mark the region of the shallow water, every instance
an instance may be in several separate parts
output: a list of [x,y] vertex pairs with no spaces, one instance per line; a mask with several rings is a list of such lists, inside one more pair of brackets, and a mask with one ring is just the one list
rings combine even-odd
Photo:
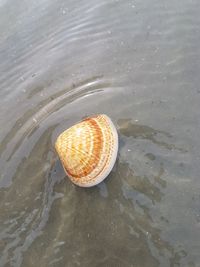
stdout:
[[[0,266],[48,266],[91,267],[104,266],[113,267],[200,266],[200,143],[199,139],[200,125],[200,45],[200,19],[199,12],[200,4],[198,0],[161,0],[110,1],[44,0],[40,1],[16,0],[0,0],[0,126]],[[120,142],[118,159],[113,170],[105,182],[93,188],[85,189],[74,186],[66,177],[54,149],[54,142],[60,132],[85,116],[103,112],[110,116],[118,129]]]

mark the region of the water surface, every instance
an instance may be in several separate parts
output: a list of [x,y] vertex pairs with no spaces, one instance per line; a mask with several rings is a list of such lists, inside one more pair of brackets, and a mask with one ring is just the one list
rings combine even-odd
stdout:
[[[152,0],[103,1],[51,0],[34,1],[22,0],[0,0],[0,167],[0,266],[29,266],[134,267],[179,266],[196,267],[200,266],[200,143],[199,139],[200,125],[200,45],[200,20],[199,11],[200,5],[198,0],[170,0],[166,1]],[[54,143],[59,133],[84,117],[95,113],[105,113],[111,117],[119,132],[119,154],[114,169],[106,180],[97,187],[85,189],[74,186],[66,177],[54,149]]]

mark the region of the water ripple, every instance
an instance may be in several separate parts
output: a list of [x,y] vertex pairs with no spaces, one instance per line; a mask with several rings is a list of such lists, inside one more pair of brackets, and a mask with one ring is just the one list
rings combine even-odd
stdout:
[[[10,130],[2,141],[0,147],[1,164],[2,168],[6,161],[10,161],[15,155],[18,149],[23,147],[27,141],[38,127],[41,127],[41,123],[53,113],[60,109],[64,106],[79,99],[79,100],[83,97],[88,96],[92,94],[97,94],[103,91],[110,84],[102,79],[102,76],[97,76],[92,78],[91,78],[77,84],[73,84],[71,87],[62,89],[58,92],[51,95],[47,98],[38,103],[34,108],[27,110],[25,114],[19,118]],[[3,185],[5,180],[10,181],[11,178],[8,179],[7,174],[6,177],[1,180],[1,182]],[[33,89],[27,96],[31,98],[35,93]]]

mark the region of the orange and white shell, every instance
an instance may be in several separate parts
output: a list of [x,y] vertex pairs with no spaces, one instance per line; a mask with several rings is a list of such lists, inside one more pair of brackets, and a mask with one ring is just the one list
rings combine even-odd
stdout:
[[57,152],[67,175],[74,184],[84,187],[90,187],[96,185],[105,179],[111,171],[115,163],[118,150],[118,135],[114,125],[108,116],[102,114],[90,117],[87,118],[68,129],[59,135],[56,141],[55,146]]

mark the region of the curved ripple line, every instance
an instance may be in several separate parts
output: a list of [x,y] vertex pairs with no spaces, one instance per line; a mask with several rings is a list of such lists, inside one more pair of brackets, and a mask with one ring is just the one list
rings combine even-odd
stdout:
[[[0,145],[0,157],[6,149],[9,143],[13,141],[15,143],[14,148],[8,149],[10,152],[8,157],[7,155],[6,161],[10,160],[20,146],[23,141],[25,137],[30,136],[35,129],[40,126],[38,125],[51,114],[56,111],[60,108],[67,104],[79,99],[84,96],[92,94],[101,92],[106,86],[107,88],[109,84],[105,82],[100,80],[103,76],[97,76],[89,79],[85,82],[81,82],[78,86],[72,85],[69,91],[66,92],[66,88],[55,94],[50,96],[45,100],[41,102],[33,109],[28,111],[25,115],[25,121],[22,126],[20,122],[23,118],[18,120],[6,136],[2,141]],[[37,108],[38,112],[34,114],[34,113]]]

